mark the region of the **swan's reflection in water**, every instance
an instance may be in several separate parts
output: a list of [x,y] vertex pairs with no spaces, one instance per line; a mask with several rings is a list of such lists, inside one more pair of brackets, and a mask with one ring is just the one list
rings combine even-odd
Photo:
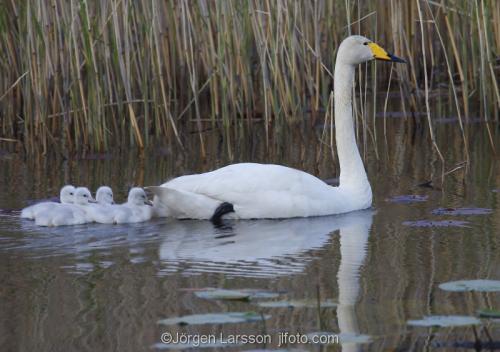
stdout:
[[160,247],[159,257],[165,264],[165,270],[172,271],[181,271],[185,274],[193,274],[205,272],[222,272],[229,275],[253,277],[272,277],[302,272],[307,262],[313,258],[307,251],[321,248],[330,241],[332,232],[336,230],[331,218],[312,218],[304,219],[241,221],[227,221],[223,227],[215,228],[207,222],[197,221],[179,221],[172,224],[168,234]]
[[[91,265],[85,258],[92,254],[126,250],[129,254],[130,262],[134,260],[155,262],[157,252],[160,260],[156,265],[159,276],[177,273],[184,275],[194,275],[213,272],[236,276],[269,278],[302,273],[310,261],[318,257],[319,252],[331,242],[334,233],[339,230],[341,259],[337,277],[339,293],[337,312],[338,323],[341,335],[356,335],[360,333],[355,308],[360,292],[359,272],[366,256],[367,242],[374,212],[367,210],[337,216],[280,220],[234,221],[227,222],[224,227],[216,228],[208,221],[182,221],[159,219],[148,223],[123,226],[95,225],[41,229],[23,220],[18,228],[22,235],[10,237],[8,243],[2,242],[1,250],[19,250],[30,255],[40,257],[59,255],[70,255],[80,261],[74,269],[85,271],[85,265]],[[342,343],[343,350],[356,351],[361,345],[347,342]],[[5,226],[12,228],[13,218],[4,218],[0,223],[0,234]]]
[[[334,232],[339,229],[341,261],[337,275],[337,280],[339,292],[337,314],[342,346],[343,351],[358,351],[362,346],[358,343],[348,342],[354,337],[360,334],[355,308],[360,293],[359,271],[365,260],[369,233],[372,224],[373,210],[367,210],[337,216],[280,220],[238,221],[227,223],[226,228],[212,228],[201,222],[179,221],[171,224],[168,235],[160,246],[160,258],[168,269],[185,273],[222,272],[236,276],[269,277],[300,273],[314,256],[309,252],[319,250],[329,243]],[[342,343],[342,337],[347,339]]]
[[[158,255],[165,265],[164,271],[181,271],[186,274],[193,274],[205,272],[223,272],[230,275],[260,277],[272,277],[302,272],[309,261],[315,258],[310,252],[324,248],[332,239],[332,234],[340,229],[340,236],[344,232],[357,233],[361,230],[367,238],[371,222],[371,211],[363,211],[337,216],[275,220],[253,220],[227,221],[223,227],[214,227],[203,221],[177,221],[170,223]],[[357,255],[355,248],[351,246],[347,257]],[[366,246],[356,244],[363,254]]]
[[[371,226],[373,211],[364,212],[364,217],[358,221],[353,221],[340,227],[340,246],[341,260],[337,276],[337,280],[339,292],[337,314],[339,329],[341,334],[348,335],[356,335],[360,333],[360,330],[355,309],[355,305],[359,298],[360,287],[359,272],[361,267],[364,263],[366,255],[367,243]],[[342,351],[356,351],[361,350],[360,344],[346,342],[342,342]]]

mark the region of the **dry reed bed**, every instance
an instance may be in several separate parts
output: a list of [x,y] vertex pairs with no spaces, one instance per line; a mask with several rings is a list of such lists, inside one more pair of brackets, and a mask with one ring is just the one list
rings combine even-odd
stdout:
[[[198,129],[209,122],[227,131],[236,122],[264,119],[268,125],[277,121],[288,123],[302,117],[305,112],[325,112],[328,108],[335,54],[340,41],[350,33],[359,33],[370,37],[409,61],[409,65],[396,65],[391,73],[391,65],[378,65],[376,73],[374,64],[361,66],[356,111],[365,126],[374,123],[375,91],[395,90],[404,97],[402,108],[408,112],[421,110],[438,88],[463,123],[472,112],[486,120],[498,119],[499,98],[500,1],[490,0],[403,1],[395,0],[363,1],[356,0],[320,1],[178,1],[112,0],[90,1],[24,0],[0,2],[0,142],[20,142],[29,151],[46,151],[50,148],[67,151],[90,150],[106,150],[118,145],[145,146],[157,137],[182,144],[185,133],[196,122]],[[433,114],[428,107],[428,122],[432,136]],[[388,77],[392,77],[392,86],[388,86]]]

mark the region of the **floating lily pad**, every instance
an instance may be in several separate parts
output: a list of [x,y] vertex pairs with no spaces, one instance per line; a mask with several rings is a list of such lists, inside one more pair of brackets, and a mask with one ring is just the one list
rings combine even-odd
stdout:
[[343,344],[351,343],[362,344],[371,342],[371,337],[367,335],[364,335],[352,333],[341,333],[327,332],[321,331],[323,332],[314,332],[306,334],[309,343],[321,344],[323,345],[328,344],[332,344],[345,343]]
[[430,327],[445,327],[464,326],[477,325],[481,324],[481,321],[475,317],[467,316],[450,315],[448,316],[427,316],[420,320],[410,320],[406,323],[411,326]]
[[439,208],[432,211],[432,214],[437,215],[462,216],[471,215],[487,215],[492,213],[492,209],[486,208],[482,208],[466,207],[464,208]]
[[403,225],[413,227],[468,227],[469,222],[465,221],[449,220],[441,220],[437,221],[429,220],[419,220],[415,221],[407,221],[403,222]]
[[428,200],[428,196],[424,195],[399,195],[386,199],[386,201],[399,204],[406,204],[418,202],[424,202]]
[[222,300],[243,300],[248,301],[252,294],[241,291],[236,290],[216,289],[212,290],[200,291],[194,293],[197,297],[205,299]]
[[[282,300],[280,301],[273,301],[259,302],[258,305],[262,307],[269,308],[318,308],[318,302],[314,300]],[[319,303],[321,308],[330,308],[337,307],[337,303],[336,303],[331,300],[324,300]]]
[[479,310],[478,313],[479,317],[484,318],[496,319],[500,319],[500,310],[486,309],[482,309],[484,310]]
[[[269,291],[249,290],[251,293],[251,299],[270,299],[279,297],[281,293],[282,294],[286,292],[271,292]],[[244,290],[244,292],[247,292],[247,290]]]
[[500,281],[494,280],[461,280],[459,281],[455,281],[443,283],[439,285],[439,289],[440,288],[446,291],[461,292],[469,291],[488,292],[500,292]]
[[249,290],[239,290],[217,289],[213,289],[209,288],[207,289],[195,292],[195,295],[200,298],[206,299],[219,300],[234,300],[247,301],[251,299],[262,298],[275,298],[279,296],[278,293],[248,289]]
[[158,321],[159,324],[166,325],[190,325],[213,324],[240,323],[261,321],[263,319],[269,319],[271,315],[261,315],[255,312],[229,312],[227,313],[218,313],[198,314],[172,318],[165,319]]

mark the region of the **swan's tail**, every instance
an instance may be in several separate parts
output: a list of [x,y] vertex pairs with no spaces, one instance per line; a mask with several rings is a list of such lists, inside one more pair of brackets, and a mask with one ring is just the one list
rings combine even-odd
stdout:
[[171,215],[167,205],[168,196],[167,192],[170,190],[168,188],[159,186],[151,186],[143,188],[148,192],[154,194],[153,205],[153,217],[168,217]]
[[21,218],[29,219],[33,220],[35,218],[34,215],[34,207],[32,206],[30,206],[23,209],[22,210],[21,214]]
[[154,216],[161,217],[187,218],[198,219],[210,219],[221,202],[205,195],[167,187],[163,186],[152,186],[144,188],[155,195],[153,205]]

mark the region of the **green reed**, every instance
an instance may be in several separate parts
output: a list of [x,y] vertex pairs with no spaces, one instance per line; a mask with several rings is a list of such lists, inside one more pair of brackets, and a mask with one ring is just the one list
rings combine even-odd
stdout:
[[[221,129],[225,134],[237,125],[264,121],[267,128],[276,123],[293,123],[309,112],[314,119],[323,116],[328,107],[336,49],[343,38],[350,34],[364,34],[408,60],[408,65],[360,66],[355,113],[364,140],[378,140],[373,128],[377,98],[373,91],[385,92],[392,76],[392,86],[402,97],[402,109],[410,116],[425,109],[433,143],[439,148],[432,132],[435,112],[431,111],[429,103],[435,96],[447,95],[451,114],[458,116],[464,141],[467,146],[466,120],[479,114],[485,122],[498,121],[500,102],[499,84],[500,2],[495,0],[375,1],[346,0],[328,1],[233,1],[219,0],[179,1],[113,0],[91,1],[23,0],[0,2],[0,143],[20,143],[29,152],[53,149],[69,152],[86,150],[103,151],[118,146],[135,146],[142,148],[159,138],[182,146],[188,131],[200,131],[209,126]],[[198,133],[204,155],[203,133]]]

